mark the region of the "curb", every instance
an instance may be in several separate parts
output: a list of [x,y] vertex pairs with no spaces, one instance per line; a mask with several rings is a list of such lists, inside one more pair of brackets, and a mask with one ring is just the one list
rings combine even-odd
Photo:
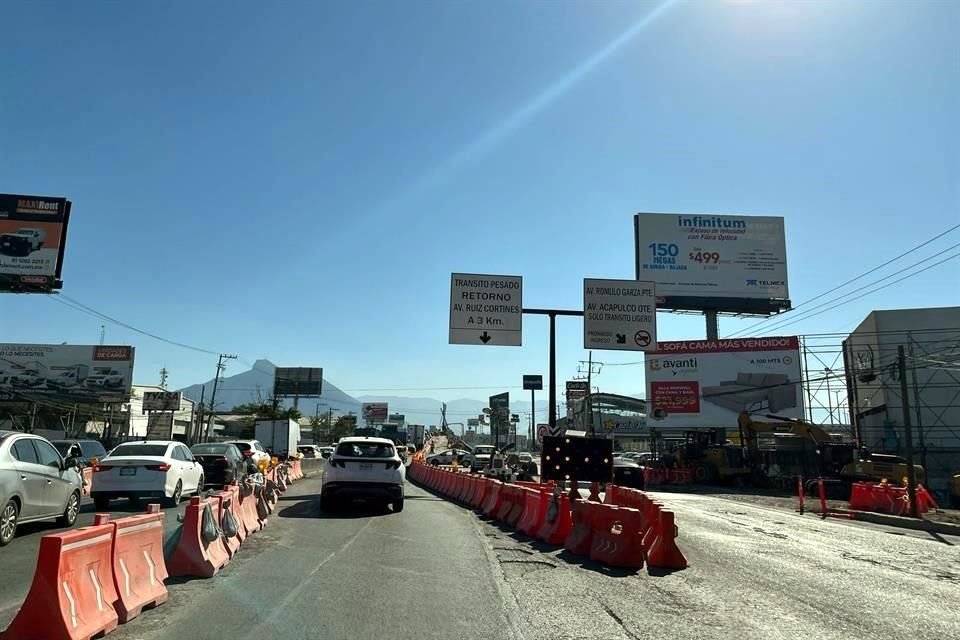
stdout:
[[853,514],[856,520],[895,527],[923,531],[928,531],[943,534],[960,536],[960,525],[937,522],[921,519],[917,519],[878,513],[845,509],[834,509],[833,512],[840,513]]

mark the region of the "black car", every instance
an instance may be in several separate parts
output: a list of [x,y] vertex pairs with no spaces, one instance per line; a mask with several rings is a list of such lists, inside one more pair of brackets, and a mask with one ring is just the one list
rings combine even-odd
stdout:
[[614,458],[614,483],[619,486],[634,488],[644,490],[643,467],[632,461],[624,458]]
[[199,443],[192,446],[191,451],[204,470],[204,479],[205,487],[221,487],[236,482],[242,482],[248,474],[248,461],[234,444],[226,443]]
[[52,440],[51,442],[65,459],[74,459],[82,466],[91,466],[94,459],[99,460],[106,456],[106,451],[103,445],[99,441],[93,440],[65,440]]

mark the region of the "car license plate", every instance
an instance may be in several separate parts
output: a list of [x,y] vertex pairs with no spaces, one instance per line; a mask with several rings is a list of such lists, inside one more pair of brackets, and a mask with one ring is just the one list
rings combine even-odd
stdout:
[[368,471],[373,469],[371,468],[373,468],[371,463],[362,463],[360,464],[359,465],[359,470],[364,471]]
[[125,476],[129,476],[136,475],[136,467],[124,467],[120,469],[120,475]]

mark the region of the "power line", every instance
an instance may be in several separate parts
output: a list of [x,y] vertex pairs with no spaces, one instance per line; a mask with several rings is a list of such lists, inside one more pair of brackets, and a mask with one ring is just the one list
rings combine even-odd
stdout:
[[[805,312],[795,319],[777,323],[773,326],[762,329],[764,333],[776,330],[778,331],[783,328],[822,314],[860,299],[927,271],[960,256],[960,251],[923,268],[888,283],[865,292],[857,296],[841,302],[842,299],[863,289],[860,288],[821,304]],[[898,274],[901,270],[865,286],[870,286]],[[914,267],[939,254],[934,255],[905,269]],[[810,312],[823,307],[829,307],[813,313]]]
[[[817,300],[891,264],[954,231],[960,228],[960,223],[949,228],[937,235],[887,261],[812,298],[806,300],[794,306],[788,311],[794,311],[799,308]],[[764,324],[776,316],[769,316],[761,321],[727,336],[731,337],[739,335],[745,332],[751,331],[755,328]]]

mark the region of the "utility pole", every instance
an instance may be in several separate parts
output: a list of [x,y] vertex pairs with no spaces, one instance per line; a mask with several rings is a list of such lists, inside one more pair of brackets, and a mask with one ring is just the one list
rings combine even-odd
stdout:
[[160,371],[160,385],[162,389],[166,389],[166,387],[168,376],[168,371],[164,366]]
[[585,413],[589,418],[590,432],[591,437],[595,436],[595,431],[593,421],[593,417],[592,406],[593,402],[592,393],[592,350],[588,352],[587,390],[587,394],[586,399],[588,400],[583,408]]
[[[921,465],[925,470],[927,467],[927,463],[924,427],[922,416],[919,387],[917,381],[917,367],[911,367],[911,384],[913,388],[913,400],[918,430]],[[913,345],[913,339],[909,332],[907,333],[908,345],[908,353],[912,363],[914,358]]]
[[205,384],[201,390],[201,396],[195,429],[195,433],[193,434],[192,443],[201,442],[201,437],[204,421],[204,408]]
[[101,328],[99,340],[99,344],[102,346],[104,344],[105,336],[105,325],[101,324]]
[[216,394],[221,373],[225,368],[224,359],[237,359],[239,356],[232,354],[220,354],[218,360],[216,376],[215,375],[210,405],[210,412],[209,423],[204,436],[201,441],[207,441],[213,432],[215,415],[215,402]]
[[905,441],[907,469],[907,490],[909,502],[910,515],[915,518],[919,517],[916,496],[912,434],[912,428],[908,397],[908,388],[906,374],[906,361],[904,347],[899,345],[897,351],[897,362],[898,366]]

